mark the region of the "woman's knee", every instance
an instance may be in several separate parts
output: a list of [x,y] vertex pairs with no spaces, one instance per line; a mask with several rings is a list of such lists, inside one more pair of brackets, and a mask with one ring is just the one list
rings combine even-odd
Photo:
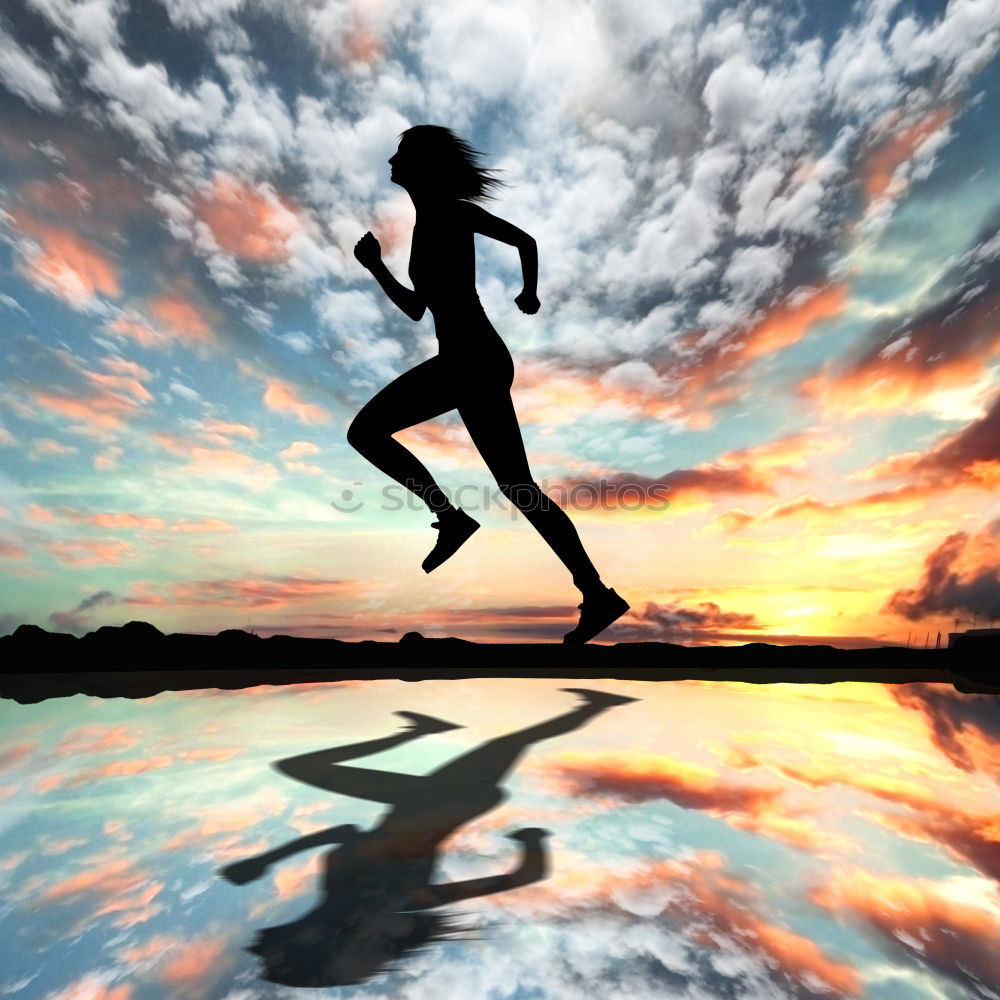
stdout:
[[362,410],[354,419],[348,427],[346,436],[348,443],[358,451],[363,451],[381,437],[389,436],[386,432],[382,431],[375,422],[365,415]]
[[551,502],[535,481],[527,481],[513,482],[501,481],[498,485],[503,495],[521,511],[527,513],[538,510],[547,509]]

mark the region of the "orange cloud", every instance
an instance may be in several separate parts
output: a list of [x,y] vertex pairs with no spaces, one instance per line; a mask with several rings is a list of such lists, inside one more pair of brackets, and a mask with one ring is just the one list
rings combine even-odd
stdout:
[[97,973],[87,973],[64,988],[48,995],[45,1000],[131,1000],[133,988],[131,984],[123,983],[116,985],[110,985]]
[[45,223],[25,213],[15,212],[12,216],[18,228],[34,241],[38,249],[28,249],[19,267],[24,276],[35,285],[54,294],[76,308],[87,307],[99,293],[116,298],[121,294],[116,264],[94,245],[72,230]]
[[153,329],[143,321],[139,319],[130,319],[119,317],[110,322],[107,327],[108,331],[118,336],[129,338],[146,347],[155,347],[164,346],[167,341],[164,336]]
[[93,866],[75,875],[58,880],[47,888],[41,896],[46,901],[66,899],[82,895],[96,895],[110,900],[143,890],[148,883],[147,875],[136,868],[133,861],[127,858],[116,858]]
[[25,509],[25,514],[29,519],[38,523],[56,523],[58,520],[57,516],[51,511],[36,504],[29,504]]
[[148,306],[152,315],[180,340],[198,344],[213,344],[216,339],[211,323],[198,306],[188,299],[172,293],[168,293],[149,300]]
[[130,726],[123,724],[108,726],[95,724],[80,727],[70,732],[54,747],[55,755],[73,755],[101,753],[128,749],[138,744],[139,736]]
[[46,409],[81,422],[82,427],[70,428],[79,432],[95,432],[99,435],[116,429],[139,412],[140,406],[134,399],[106,389],[80,395],[64,391],[37,390],[31,390],[32,398]]
[[876,932],[889,951],[906,953],[978,996],[981,983],[1000,983],[1000,951],[996,948],[1000,935],[1000,922],[995,911],[960,898],[946,885],[924,880],[875,875],[858,868],[848,870],[835,870],[829,883],[809,894],[816,904],[835,913],[843,913]]
[[217,518],[207,518],[200,521],[193,521],[182,519],[171,526],[170,530],[175,532],[188,533],[220,533],[236,531],[235,527]]
[[[586,510],[598,504],[603,509],[623,509],[633,511],[641,507],[656,510],[687,510],[710,506],[715,496],[736,493],[775,494],[779,477],[802,477],[805,473],[804,462],[815,455],[844,447],[846,440],[805,431],[754,446],[725,453],[716,459],[688,469],[677,469],[654,478],[625,472],[616,472],[598,479],[580,478],[563,480],[548,493],[563,506],[584,506]],[[745,515],[744,524],[753,519],[753,515]]]
[[893,183],[897,168],[910,159],[922,143],[950,121],[954,113],[952,107],[944,106],[922,116],[915,123],[892,135],[877,146],[865,159],[861,166],[860,171],[868,203],[887,195],[894,196],[901,193],[901,181]]
[[917,587],[899,589],[890,598],[882,611],[900,615],[911,621],[918,621],[931,615],[950,616],[968,614],[990,619],[1000,614],[1000,519],[995,519],[973,534],[961,531],[950,534],[925,558],[923,576]]
[[242,452],[226,448],[208,448],[193,440],[177,435],[161,432],[152,433],[153,439],[165,449],[174,453],[191,459],[190,469],[193,473],[211,478],[248,477],[266,483],[276,478],[278,474],[276,468],[268,463],[260,461]]
[[37,749],[38,743],[27,741],[0,750],[0,770],[11,768],[27,758]]
[[181,582],[162,586],[159,593],[151,589],[149,584],[135,586],[133,595],[123,599],[123,603],[156,606],[172,605],[247,608],[281,607],[287,604],[327,599],[339,596],[350,596],[358,591],[359,581],[302,577],[273,577],[269,578],[243,578]]
[[847,363],[831,359],[822,369],[799,384],[797,394],[814,400],[828,417],[845,420],[870,412],[913,413],[934,407],[937,395],[975,385],[1000,351],[1000,330],[995,319],[1000,297],[995,281],[988,280],[971,291],[964,286],[910,320],[902,329],[890,324],[875,326],[863,348]]
[[241,423],[223,421],[209,418],[201,421],[198,427],[198,434],[216,445],[229,446],[234,437],[240,437],[256,441],[260,435],[259,430],[253,426]]
[[32,458],[36,458],[40,456],[57,456],[73,454],[77,453],[78,449],[76,447],[63,444],[51,438],[34,439],[30,446],[29,452]]
[[284,261],[289,258],[288,239],[303,228],[303,221],[298,208],[288,200],[279,196],[267,186],[262,189],[223,173],[217,173],[210,188],[195,200],[194,211],[197,218],[208,226],[221,249],[235,256],[256,262],[269,263]]
[[971,422],[957,432],[941,436],[931,448],[923,452],[915,451],[893,455],[856,474],[854,478],[861,480],[901,477],[911,477],[924,485],[929,490],[951,490],[963,485],[992,489],[1000,483],[1000,394],[998,394],[982,417]]
[[841,526],[846,518],[882,518],[893,515],[902,515],[922,509],[928,500],[936,491],[921,484],[902,484],[892,488],[871,493],[852,500],[836,502],[823,501],[811,494],[805,494],[777,504],[755,515],[742,508],[734,508],[717,514],[702,530],[706,535],[721,534],[733,534],[754,525],[791,520],[817,525],[830,523]]
[[893,687],[892,694],[901,706],[919,712],[927,723],[930,736],[937,748],[957,767],[966,772],[981,771],[1000,783],[1000,706],[993,695],[962,694],[949,685],[912,683]]
[[86,768],[71,772],[47,776],[39,780],[36,785],[39,791],[48,792],[55,788],[65,786],[70,790],[103,778],[129,776],[149,771],[163,769],[174,765],[174,758],[169,755],[157,755],[152,757],[113,761],[96,767]]
[[134,557],[136,553],[134,547],[129,543],[119,540],[100,541],[87,539],[58,540],[47,543],[46,548],[51,555],[66,566],[77,567],[87,567],[99,565],[117,565],[125,559]]
[[28,550],[18,543],[6,538],[0,538],[0,558],[11,559],[26,559],[29,554]]
[[661,756],[636,751],[611,754],[567,751],[544,759],[542,774],[565,794],[604,799],[610,802],[638,802],[666,800],[686,809],[696,809],[723,820],[736,828],[766,836],[800,848],[816,850],[832,842],[800,817],[803,811],[795,812],[779,801],[783,793],[780,787],[728,782],[711,769]]
[[291,866],[285,865],[274,872],[273,881],[276,892],[280,900],[287,900],[298,896],[312,888],[316,888],[317,878],[322,870],[322,864],[324,856],[322,852],[314,852],[300,863]]
[[229,962],[224,962],[227,940],[221,937],[214,937],[184,942],[175,946],[176,953],[165,961],[158,972],[161,980],[168,985],[191,988],[202,985],[210,973],[216,973]]
[[330,413],[321,406],[303,401],[294,386],[286,381],[269,376],[266,380],[266,387],[263,399],[264,404],[273,411],[290,413],[305,424],[325,423],[330,420]]
[[[711,745],[710,749],[732,768],[741,771],[761,767],[814,791],[839,785],[854,788],[885,801],[905,807],[908,814],[864,813],[867,818],[905,837],[925,843],[935,843],[957,860],[969,864],[989,878],[1000,879],[1000,814],[977,813],[948,805],[937,792],[923,785],[886,775],[865,772],[842,765],[799,764],[765,757],[746,748]],[[905,691],[910,685],[899,685],[892,693],[903,705],[912,696]],[[944,685],[914,685],[919,687],[936,688]],[[991,696],[979,696],[988,701]]]
[[633,376],[626,372],[570,373],[561,370],[552,362],[545,361],[519,365],[515,385],[517,409],[522,422],[562,423],[607,404],[616,404],[636,416],[680,422],[695,429],[708,428],[714,420],[714,410],[741,397],[746,390],[746,370],[758,359],[800,342],[815,325],[840,315],[846,307],[849,288],[841,284],[800,289],[752,319],[743,330],[732,330],[727,337],[709,336],[697,330],[673,342],[644,372]]
[[162,518],[128,513],[96,513],[90,514],[65,505],[60,505],[57,509],[64,518],[72,523],[89,525],[108,529],[131,528],[147,530],[161,530],[166,526]]

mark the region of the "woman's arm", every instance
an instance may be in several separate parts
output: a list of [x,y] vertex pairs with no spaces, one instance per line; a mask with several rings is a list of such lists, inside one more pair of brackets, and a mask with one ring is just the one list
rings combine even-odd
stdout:
[[536,241],[529,234],[507,222],[487,212],[479,206],[468,202],[474,231],[486,236],[516,247],[519,252],[523,278],[523,290],[514,300],[524,313],[533,314],[537,312],[540,305],[537,298],[537,272],[538,262]]
[[269,852],[229,864],[218,870],[220,876],[235,884],[245,884],[260,877],[273,864],[296,853],[319,846],[343,843],[352,838],[358,833],[358,828],[352,824],[346,824],[317,832],[289,842]]
[[517,888],[545,878],[548,873],[548,853],[544,846],[544,838],[551,835],[549,831],[541,828],[527,828],[508,835],[509,838],[521,841],[523,845],[523,853],[521,861],[517,868],[506,874],[479,878],[439,885],[431,885],[415,893],[408,905],[408,909],[427,909],[463,900]]
[[426,306],[416,291],[407,288],[398,282],[382,261],[380,245],[372,233],[368,232],[357,243],[354,250],[355,257],[364,266],[369,269],[391,301],[408,316],[415,321],[419,321],[423,316]]

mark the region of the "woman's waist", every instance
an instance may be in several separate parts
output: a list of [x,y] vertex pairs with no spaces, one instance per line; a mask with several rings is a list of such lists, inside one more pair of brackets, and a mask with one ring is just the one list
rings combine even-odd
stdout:
[[436,322],[446,321],[453,315],[485,315],[485,310],[476,290],[456,292],[453,288],[437,292],[421,290],[421,294],[428,308]]

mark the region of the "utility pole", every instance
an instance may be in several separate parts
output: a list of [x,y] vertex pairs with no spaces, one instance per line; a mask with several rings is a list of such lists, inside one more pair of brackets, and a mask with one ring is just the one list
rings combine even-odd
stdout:
[[935,649],[939,650],[941,647],[941,632],[938,630],[937,635],[936,644]]

